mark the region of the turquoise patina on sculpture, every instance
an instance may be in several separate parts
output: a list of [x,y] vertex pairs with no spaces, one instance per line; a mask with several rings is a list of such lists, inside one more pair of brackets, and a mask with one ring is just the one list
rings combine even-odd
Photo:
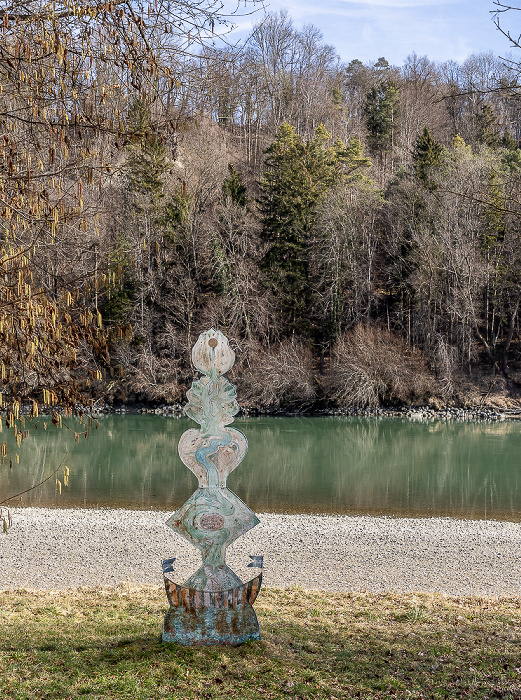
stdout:
[[[233,366],[235,355],[224,335],[213,329],[201,334],[192,351],[192,363],[204,375],[193,383],[187,394],[188,402],[184,413],[200,425],[200,429],[188,429],[181,437],[178,447],[180,458],[199,480],[198,489],[167,521],[167,525],[199,549],[202,557],[202,566],[182,585],[176,584],[169,578],[175,559],[163,562],[166,589],[170,607],[166,615],[163,630],[163,640],[191,645],[202,644],[240,644],[248,640],[260,638],[258,622],[252,605],[260,589],[262,574],[244,584],[226,563],[225,559],[227,546],[260,522],[256,516],[226,485],[227,477],[243,459],[247,451],[247,439],[241,432],[228,426],[238,411],[235,388],[223,375]],[[250,557],[254,560],[249,566],[262,566],[262,557]]]

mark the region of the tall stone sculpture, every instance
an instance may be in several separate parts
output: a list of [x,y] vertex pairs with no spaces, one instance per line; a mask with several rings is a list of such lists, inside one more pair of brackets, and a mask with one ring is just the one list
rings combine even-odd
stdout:
[[[180,438],[178,449],[181,460],[198,478],[199,485],[193,495],[167,521],[167,525],[199,549],[202,557],[202,565],[182,586],[171,581],[175,558],[163,561],[165,585],[170,607],[166,614],[163,629],[163,640],[189,645],[227,644],[237,645],[249,640],[260,639],[258,621],[252,605],[260,589],[263,573],[244,584],[225,562],[226,548],[239,537],[259,523],[258,517],[226,486],[227,477],[243,459],[247,451],[247,439],[240,431],[228,427],[238,410],[235,387],[223,376],[234,364],[235,355],[223,333],[211,329],[200,335],[192,351],[192,363],[202,374],[187,393],[188,402],[184,413],[200,425],[200,429],[188,429]],[[262,567],[262,557],[250,556],[252,561],[248,566]]]

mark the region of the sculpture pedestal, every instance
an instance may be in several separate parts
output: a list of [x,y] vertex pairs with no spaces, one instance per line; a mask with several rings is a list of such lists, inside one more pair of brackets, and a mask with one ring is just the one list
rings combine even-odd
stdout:
[[225,591],[202,591],[181,586],[165,578],[165,586],[170,607],[165,616],[162,638],[164,642],[173,642],[188,646],[196,646],[222,644],[232,646],[237,646],[247,641],[260,639],[260,632],[257,618],[252,605],[256,598],[261,586],[262,574],[247,583]]

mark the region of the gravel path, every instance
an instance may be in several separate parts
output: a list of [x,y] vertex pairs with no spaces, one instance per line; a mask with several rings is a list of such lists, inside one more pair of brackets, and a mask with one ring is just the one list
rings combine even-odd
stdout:
[[[265,585],[282,587],[298,585],[304,588],[338,591],[427,591],[459,596],[521,596],[521,524],[491,521],[469,521],[444,518],[416,519],[368,517],[260,514],[261,523],[228,549],[227,563],[245,580],[253,576],[257,570],[245,568],[249,554],[264,554]],[[12,510],[13,526],[6,535],[0,535],[0,589],[57,589],[82,586],[113,585],[122,582],[137,584],[162,584],[161,559],[177,556],[175,580],[182,583],[200,564],[199,553],[163,524],[170,513],[144,511],[24,508]]]

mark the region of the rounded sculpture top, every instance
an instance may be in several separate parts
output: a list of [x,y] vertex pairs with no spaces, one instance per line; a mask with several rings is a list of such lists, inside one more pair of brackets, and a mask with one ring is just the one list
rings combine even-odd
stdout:
[[211,328],[200,335],[192,350],[192,361],[196,369],[206,375],[210,375],[213,373],[217,376],[224,374],[233,366],[235,359],[235,353],[230,347],[227,339],[222,333]]

